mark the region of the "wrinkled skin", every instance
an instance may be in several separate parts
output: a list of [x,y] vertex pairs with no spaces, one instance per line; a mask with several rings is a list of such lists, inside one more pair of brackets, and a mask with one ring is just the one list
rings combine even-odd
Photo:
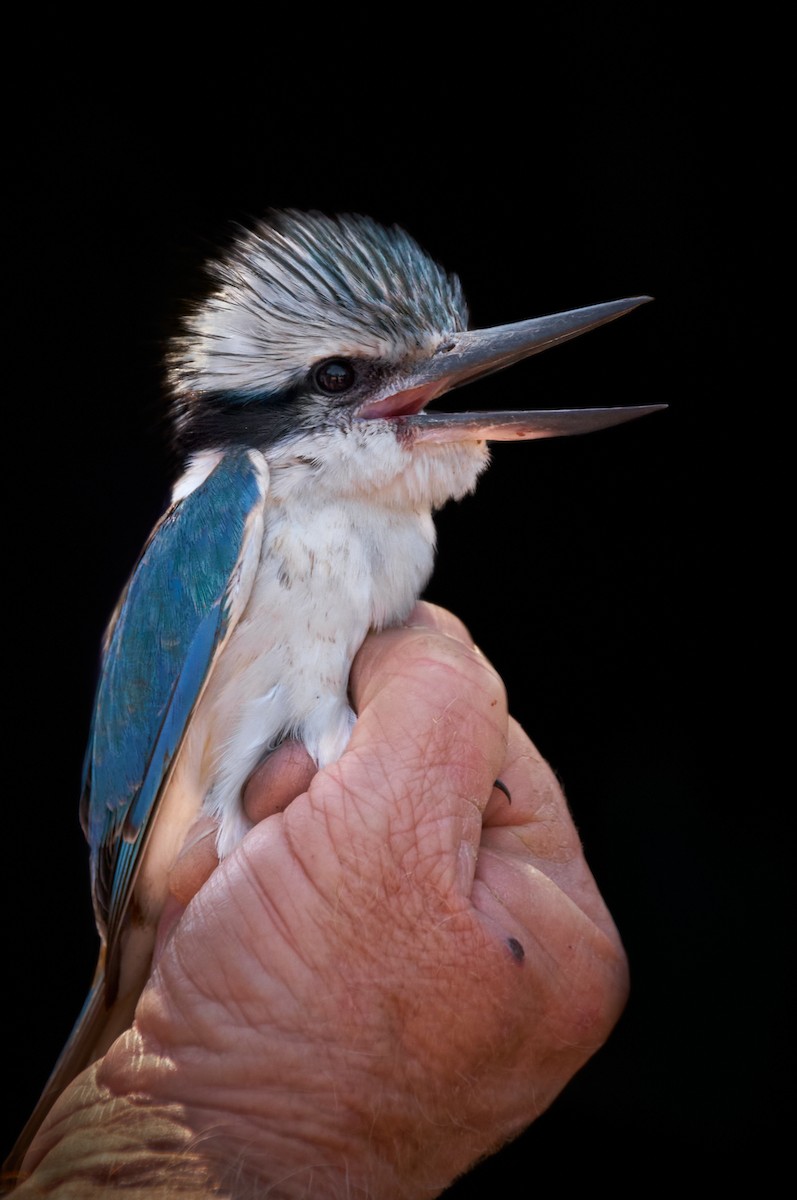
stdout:
[[[251,779],[245,803],[258,824],[229,858],[217,866],[207,831],[199,828],[171,877],[175,899],[162,924],[157,966],[139,1005],[134,1030],[110,1048],[97,1077],[115,1095],[137,1097],[136,1104],[173,1104],[234,1195],[433,1198],[469,1166],[530,1125],[606,1038],[622,1010],[627,990],[626,962],[619,938],[586,863],[560,787],[524,732],[507,714],[503,684],[454,616],[421,604],[406,627],[369,637],[354,665],[350,689],[358,718],[349,748],[339,763],[317,774],[298,746],[287,746]],[[48,1140],[58,1136],[57,1109]]]

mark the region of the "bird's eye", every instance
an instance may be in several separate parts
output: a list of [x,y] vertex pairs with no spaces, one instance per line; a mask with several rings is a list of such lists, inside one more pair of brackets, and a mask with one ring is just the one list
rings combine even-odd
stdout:
[[318,387],[324,392],[330,394],[338,394],[348,391],[353,385],[356,379],[356,373],[352,364],[344,359],[332,359],[319,364],[314,371],[314,379]]

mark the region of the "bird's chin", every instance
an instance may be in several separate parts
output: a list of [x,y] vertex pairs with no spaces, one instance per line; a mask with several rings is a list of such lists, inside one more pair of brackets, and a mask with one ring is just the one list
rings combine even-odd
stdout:
[[411,436],[407,438],[397,429],[399,444],[410,451],[398,485],[411,504],[439,509],[450,500],[459,500],[474,490],[480,476],[489,464],[490,455],[486,441],[472,440],[428,440]]

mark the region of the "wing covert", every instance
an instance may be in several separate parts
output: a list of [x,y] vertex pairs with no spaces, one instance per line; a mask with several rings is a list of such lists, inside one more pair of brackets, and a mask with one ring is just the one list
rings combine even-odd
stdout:
[[260,453],[241,450],[224,455],[202,483],[168,510],[150,537],[118,605],[107,634],[85,762],[81,817],[90,846],[95,908],[98,923],[111,942],[126,912],[142,851],[162,792],[215,658],[247,603],[259,557],[268,469]]

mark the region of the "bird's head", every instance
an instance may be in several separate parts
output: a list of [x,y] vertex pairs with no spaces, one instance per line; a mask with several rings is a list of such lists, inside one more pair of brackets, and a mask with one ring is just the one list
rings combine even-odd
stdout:
[[210,265],[214,289],[186,318],[184,334],[175,341],[169,364],[178,444],[189,453],[248,445],[278,458],[300,445],[306,460],[308,446],[327,446],[328,453],[364,463],[364,454],[383,458],[377,469],[384,475],[403,468],[409,451],[436,455],[441,465],[462,459],[480,466],[464,472],[470,482],[443,484],[444,498],[469,490],[486,459],[485,442],[583,432],[624,421],[659,407],[496,413],[427,413],[426,406],[446,392],[620,316],[648,298],[625,300],[486,330],[467,330],[467,310],[459,280],[443,271],[401,228],[385,228],[367,217],[277,212],[239,237],[226,255]]

